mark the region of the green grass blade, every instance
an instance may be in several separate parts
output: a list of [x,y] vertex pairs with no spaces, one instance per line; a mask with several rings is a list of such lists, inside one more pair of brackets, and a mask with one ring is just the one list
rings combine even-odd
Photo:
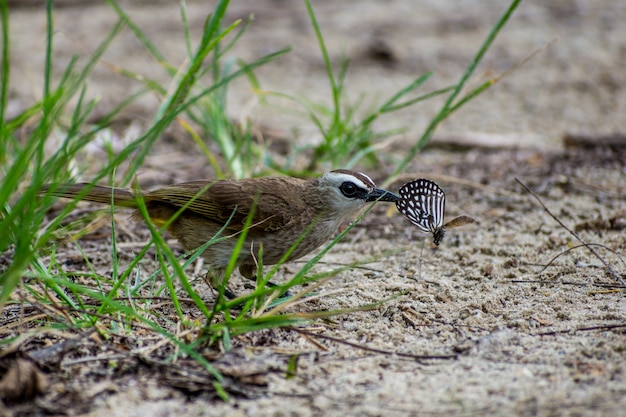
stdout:
[[[467,82],[502,29],[518,6],[521,0],[513,0],[505,12],[497,22],[481,45],[477,53],[465,71],[463,75],[437,115],[433,119],[421,137],[409,150],[406,155],[396,168],[386,183],[393,180],[394,177],[398,175],[413,158],[431,139],[438,125],[452,113],[451,108],[454,101],[460,93]],[[453,110],[457,110],[460,106],[456,106]],[[485,89],[480,90],[480,92],[484,91]],[[469,102],[467,100],[462,103]]]
[[47,34],[46,41],[46,54],[45,58],[44,81],[44,86],[43,95],[44,99],[49,95],[51,86],[50,86],[53,67],[52,64],[52,53],[53,31],[53,0],[47,0],[46,3]]
[[328,51],[315,14],[310,0],[305,0],[305,4],[307,9],[308,14],[317,38],[319,47],[323,57],[328,80],[330,84],[333,102],[333,120],[330,126],[336,126],[341,118],[340,93],[333,71]]
[[173,76],[176,72],[176,68],[168,64],[168,62],[164,56],[160,52],[156,46],[141,30],[123,10],[117,3],[115,0],[106,0],[106,1],[118,15],[122,21],[124,21],[150,54],[154,57],[157,62]]
[[[6,108],[8,103],[8,93],[10,73],[10,54],[9,31],[9,21],[8,0],[0,0],[0,20],[2,23],[2,60],[0,84],[0,124],[5,125]],[[8,132],[3,132],[6,128],[0,127],[0,139],[3,139]],[[0,163],[4,162],[4,158],[0,158]],[[3,149],[5,144],[1,144]]]

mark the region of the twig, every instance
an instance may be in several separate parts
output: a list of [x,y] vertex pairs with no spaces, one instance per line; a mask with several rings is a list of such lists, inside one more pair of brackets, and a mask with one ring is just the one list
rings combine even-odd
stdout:
[[595,256],[603,263],[611,275],[622,285],[626,286],[626,282],[622,278],[612,267],[609,263],[604,260],[591,245],[582,240],[576,233],[567,226],[558,218],[552,213],[542,201],[538,195],[527,186],[519,179],[515,178],[516,181],[528,192],[535,198],[546,212],[558,223],[581,243]]
[[328,340],[363,350],[386,355],[393,355],[413,359],[418,361],[432,359],[456,359],[458,355],[417,355],[397,352],[369,347],[330,336],[319,334],[296,328],[290,327],[289,329],[306,336]]
[[587,244],[583,244],[572,247],[567,249],[554,257],[540,270],[538,274],[542,273],[557,259],[561,256],[573,250],[581,247],[596,246],[603,248],[611,252],[617,256],[621,260],[626,268],[626,261],[622,258],[618,252],[604,245],[595,243],[589,243]]
[[534,334],[537,336],[548,336],[560,334],[582,331],[606,330],[626,328],[626,323],[623,324],[601,325],[596,326],[584,327],[579,328],[562,330],[558,331],[553,331]]
[[597,287],[613,289],[626,289],[626,286],[622,285],[615,284],[585,283],[570,281],[551,281],[533,280],[529,280],[514,279],[510,280],[504,280],[504,282],[511,283],[526,283],[531,284],[554,285],[564,285],[581,286],[585,286],[592,285]]

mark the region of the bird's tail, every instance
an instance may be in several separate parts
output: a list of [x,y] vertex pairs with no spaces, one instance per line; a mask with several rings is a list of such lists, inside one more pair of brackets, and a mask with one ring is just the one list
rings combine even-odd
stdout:
[[[55,197],[75,199],[118,206],[136,208],[137,206],[135,196],[130,190],[126,189],[101,186],[96,186],[86,183],[78,183],[76,184],[61,184],[57,186],[49,185],[44,186],[40,192],[40,195],[48,194]],[[93,188],[87,190],[88,186]]]

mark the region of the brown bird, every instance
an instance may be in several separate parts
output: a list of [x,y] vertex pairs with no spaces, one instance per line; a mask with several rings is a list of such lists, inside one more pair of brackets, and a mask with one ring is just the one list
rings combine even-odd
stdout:
[[[294,260],[309,253],[331,238],[343,223],[354,220],[369,203],[377,201],[396,202],[400,198],[391,192],[377,188],[372,180],[365,174],[348,170],[333,170],[311,180],[289,177],[268,177],[234,180],[201,180],[177,184],[146,192],[141,192],[141,197],[145,203],[150,218],[157,225],[163,225],[185,205],[185,210],[169,224],[168,230],[181,244],[185,250],[192,250],[204,244],[225,227],[220,236],[229,237],[207,247],[201,255],[208,264],[211,284],[215,286],[221,281],[247,217],[252,213],[252,221],[237,261],[240,273],[247,278],[255,280],[259,248],[263,246],[262,261],[266,266],[278,263],[299,238],[306,234],[287,260]],[[65,184],[53,189],[50,185],[43,190],[51,190],[51,196],[73,198],[125,207],[138,208],[137,197],[132,190],[99,186],[95,186],[80,196],[87,184]],[[141,220],[138,210],[133,217]]]

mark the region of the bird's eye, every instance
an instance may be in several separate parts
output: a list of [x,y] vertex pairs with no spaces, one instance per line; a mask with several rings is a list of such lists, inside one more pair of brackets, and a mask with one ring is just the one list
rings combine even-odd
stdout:
[[358,187],[354,184],[350,182],[345,182],[341,184],[340,189],[343,195],[350,198],[356,196],[358,192]]

